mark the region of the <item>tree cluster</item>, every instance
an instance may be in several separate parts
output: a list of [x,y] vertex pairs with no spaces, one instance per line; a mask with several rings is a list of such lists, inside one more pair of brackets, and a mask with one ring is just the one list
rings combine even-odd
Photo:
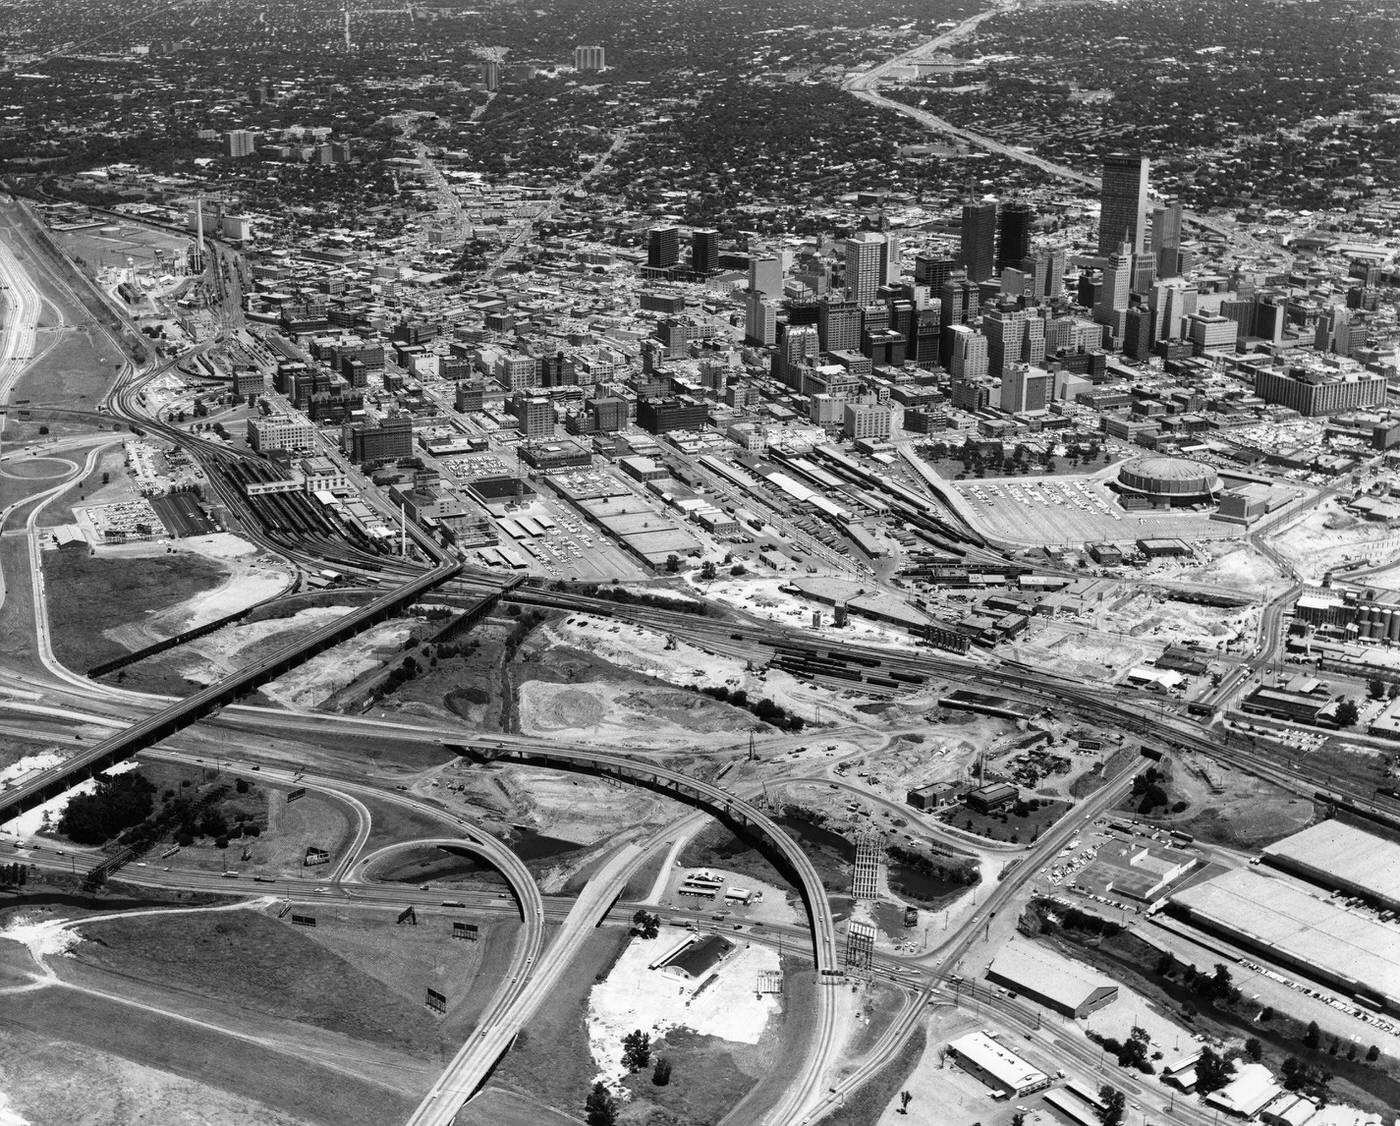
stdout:
[[98,777],[95,790],[89,794],[77,794],[69,800],[59,823],[59,832],[76,843],[86,845],[102,845],[125,830],[141,823],[150,815],[154,805],[155,787],[137,771]]
[[15,887],[22,887],[28,880],[28,869],[26,865],[18,862],[0,864],[0,886]]
[[634,1072],[642,1070],[649,1064],[651,1057],[651,1043],[649,1035],[641,1030],[636,1030],[624,1036],[622,1043],[623,1048],[622,1063],[629,1071]]
[[799,732],[805,728],[805,721],[800,715],[793,713],[766,697],[752,702],[744,689],[730,689],[725,686],[702,686],[691,684],[687,688],[733,706],[745,709],[761,721],[784,731]]
[[888,846],[887,853],[890,859],[914,869],[934,879],[968,887],[976,885],[980,877],[978,864],[970,858],[937,858],[897,845]]

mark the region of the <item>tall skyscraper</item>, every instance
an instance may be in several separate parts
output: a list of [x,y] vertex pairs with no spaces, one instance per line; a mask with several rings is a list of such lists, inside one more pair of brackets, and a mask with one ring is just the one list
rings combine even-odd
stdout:
[[1132,287],[1134,256],[1127,242],[1122,242],[1109,257],[1108,263],[1103,272],[1103,281],[1098,301],[1093,310],[1095,322],[1109,327],[1114,337],[1120,339],[1124,336],[1126,321],[1126,312]]
[[1023,260],[1018,268],[1030,278],[1029,290],[1031,303],[1037,304],[1045,300],[1061,296],[1063,291],[1066,253],[1062,250],[1040,252]]
[[1145,246],[1145,231],[1149,177],[1149,158],[1135,155],[1113,154],[1104,159],[1100,197],[1101,209],[1098,243],[1098,254],[1111,255],[1125,239],[1133,253],[1142,253]]
[[691,236],[691,269],[698,273],[709,273],[718,269],[719,247],[719,232],[714,229],[695,229]]
[[995,265],[995,249],[997,206],[996,201],[973,201],[963,204],[959,262],[967,269],[968,280],[975,282],[983,281],[993,276]]
[[776,342],[777,306],[759,291],[752,291],[746,295],[745,314],[745,339],[749,343],[761,346],[770,346]]
[[498,61],[493,59],[486,59],[481,64],[482,83],[488,92],[493,92],[498,89],[500,76],[500,65]]
[[776,298],[782,295],[783,287],[783,268],[781,259],[772,255],[751,257],[749,268],[749,289],[770,298]]
[[916,284],[927,286],[935,293],[939,292],[957,266],[956,260],[939,256],[921,254],[916,256],[914,274]]
[[885,246],[882,261],[882,284],[893,285],[898,284],[901,274],[900,253],[901,249],[900,236],[895,231],[885,231],[883,237]]
[[605,49],[600,46],[575,46],[574,51],[574,66],[577,71],[600,71],[605,69]]
[[1181,337],[1183,319],[1197,309],[1197,292],[1180,279],[1158,281],[1154,284],[1150,296],[1150,308],[1154,315],[1154,339],[1177,339]]
[[853,301],[827,297],[818,303],[818,327],[820,347],[823,352],[844,351],[858,351],[860,347],[862,315],[860,306]]
[[1152,215],[1151,250],[1157,277],[1174,277],[1181,273],[1182,206],[1179,202],[1173,201],[1165,205],[1154,208]]
[[[986,336],[990,376],[1001,377],[1008,365],[1023,362],[1026,339],[1025,325],[1028,316],[1024,311],[1008,307],[1000,307],[982,315],[981,332]],[[1043,348],[1043,333],[1041,339]]]
[[989,364],[987,339],[965,325],[954,325],[950,331],[952,340],[951,361],[948,367],[953,379],[960,382],[986,378]]
[[873,232],[860,232],[845,241],[846,286],[853,300],[859,305],[864,306],[873,303],[879,286],[884,284],[888,245],[884,236]]
[[1124,353],[1128,358],[1139,361],[1145,361],[1150,357],[1153,340],[1153,315],[1151,309],[1143,305],[1137,305],[1129,308],[1126,314],[1123,348]]
[[997,223],[998,230],[996,256],[996,266],[998,270],[1016,266],[1029,256],[1031,227],[1036,215],[1029,204],[1021,200],[1012,200],[1001,207]]
[[1166,204],[1155,207],[1152,211],[1151,246],[1154,252],[1166,247],[1179,248],[1181,244],[1183,212],[1182,205],[1177,201],[1171,201]]
[[647,251],[648,255],[648,266],[654,268],[670,268],[678,263],[680,255],[680,230],[673,226],[651,228],[648,233]]

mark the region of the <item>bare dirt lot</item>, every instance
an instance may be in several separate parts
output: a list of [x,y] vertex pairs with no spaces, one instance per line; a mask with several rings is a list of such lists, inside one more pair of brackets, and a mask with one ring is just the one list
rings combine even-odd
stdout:
[[1314,803],[1259,778],[1198,755],[1177,754],[1171,774],[1170,802],[1187,801],[1187,809],[1174,815],[1160,809],[1150,822],[1179,828],[1204,841],[1249,849],[1258,848],[1294,833],[1310,824],[1317,817]]

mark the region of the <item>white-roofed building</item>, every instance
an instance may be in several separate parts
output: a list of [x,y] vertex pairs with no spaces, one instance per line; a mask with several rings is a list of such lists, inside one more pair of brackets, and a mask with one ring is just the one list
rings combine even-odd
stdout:
[[1284,1090],[1266,1066],[1252,1063],[1238,1066],[1234,1078],[1224,1087],[1206,1097],[1206,1102],[1230,1114],[1245,1118],[1254,1117]]
[[971,1033],[949,1043],[948,1048],[964,1069],[975,1075],[990,1087],[1006,1091],[1013,1096],[1020,1096],[1049,1086],[1050,1077],[984,1033],[979,1031]]
[[1042,950],[1029,941],[1013,941],[1000,951],[987,970],[987,978],[1062,1014],[1081,1018],[1116,1000],[1119,988],[1112,981],[1071,961]]

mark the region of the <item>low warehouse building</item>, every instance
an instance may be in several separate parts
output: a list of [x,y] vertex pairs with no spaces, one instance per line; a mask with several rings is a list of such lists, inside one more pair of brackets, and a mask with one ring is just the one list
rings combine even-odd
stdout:
[[1014,1098],[1049,1086],[1050,1077],[984,1033],[979,1031],[971,1033],[949,1043],[948,1050],[961,1066],[990,1087],[1005,1091]]
[[1112,981],[1064,959],[1051,956],[1029,942],[1015,941],[1005,947],[988,967],[986,978],[1064,1015],[1079,1018],[1085,1017],[1115,1000],[1118,995],[1118,987]]
[[1250,868],[1234,870],[1174,893],[1170,901],[1172,910],[1199,928],[1215,934],[1278,965],[1299,970],[1308,977],[1369,1000],[1376,1007],[1400,1013],[1400,928],[1381,920],[1372,910],[1348,908],[1344,902],[1286,875]]
[[691,980],[699,980],[705,977],[721,963],[734,949],[733,943],[716,935],[709,935],[684,945],[680,950],[665,961],[660,968],[665,973]]
[[1263,855],[1268,864],[1290,871],[1331,890],[1338,889],[1368,898],[1384,909],[1400,911],[1400,844],[1333,819],[1320,822],[1264,848]]
[[968,807],[983,813],[989,813],[1016,802],[1019,798],[1019,791],[1016,786],[1006,783],[991,783],[968,792],[964,799]]

